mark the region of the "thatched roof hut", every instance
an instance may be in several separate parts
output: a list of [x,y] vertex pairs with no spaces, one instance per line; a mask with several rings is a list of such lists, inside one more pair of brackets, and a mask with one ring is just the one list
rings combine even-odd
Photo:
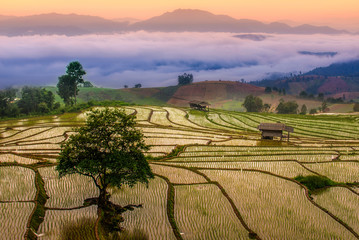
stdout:
[[204,111],[209,111],[209,106],[211,105],[207,102],[203,101],[201,101],[194,100],[189,102],[190,107],[193,109]]
[[283,137],[287,137],[284,135],[283,136],[283,131],[289,132],[288,133],[287,139],[289,142],[289,137],[291,132],[292,134],[294,131],[293,127],[287,126],[285,124],[281,123],[261,123],[258,127],[258,128],[262,133],[262,139],[271,139],[271,140],[275,137],[280,137],[281,141]]

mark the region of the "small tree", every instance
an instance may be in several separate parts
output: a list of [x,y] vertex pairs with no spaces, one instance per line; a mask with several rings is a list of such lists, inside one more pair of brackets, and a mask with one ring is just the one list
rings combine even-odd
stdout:
[[136,127],[135,116],[131,115],[127,115],[122,111],[117,109],[111,110],[107,108],[104,110],[95,110],[89,113],[86,124],[76,130],[78,133],[69,137],[68,141],[62,144],[62,149],[59,156],[57,169],[60,177],[70,174],[78,174],[90,177],[99,191],[99,196],[96,202],[100,208],[106,212],[109,209],[116,209],[109,213],[105,221],[111,223],[110,230],[120,230],[119,224],[121,220],[118,216],[118,206],[111,208],[112,204],[109,200],[108,188],[112,186],[120,188],[124,185],[134,186],[138,182],[144,183],[148,184],[148,179],[153,178],[153,174],[143,153],[149,148],[144,144],[143,135]]
[[252,95],[248,95],[245,99],[243,106],[246,108],[247,112],[260,112],[263,108],[263,102],[261,98]]
[[178,85],[185,85],[189,84],[193,82],[193,76],[194,75],[185,73],[183,74],[178,76]]
[[141,88],[143,86],[139,83],[137,84],[135,84],[134,88]]
[[300,114],[305,115],[307,112],[307,108],[305,104],[303,104],[301,108]]

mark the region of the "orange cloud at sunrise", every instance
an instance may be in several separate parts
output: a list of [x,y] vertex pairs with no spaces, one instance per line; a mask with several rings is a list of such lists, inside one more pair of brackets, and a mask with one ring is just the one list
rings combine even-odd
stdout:
[[226,0],[222,1],[214,0],[174,0],[170,1],[164,0],[134,0],[130,1],[116,0],[50,0],[12,0],[10,1],[4,1],[1,5],[0,15],[13,15],[20,16],[53,12],[62,13],[72,13],[101,16],[107,18],[114,18],[131,17],[141,19],[146,19],[179,8],[199,9],[209,11],[215,14],[223,14],[231,16],[235,18],[247,18],[265,21],[288,20],[303,22],[333,22],[346,19],[359,19],[359,0],[314,0],[253,0],[249,1],[239,0]]

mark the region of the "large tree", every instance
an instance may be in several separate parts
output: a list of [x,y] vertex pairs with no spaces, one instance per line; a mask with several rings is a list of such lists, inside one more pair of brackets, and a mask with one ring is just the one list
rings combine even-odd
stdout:
[[[141,131],[135,128],[135,116],[131,115],[126,115],[123,110],[105,108],[104,110],[93,110],[88,115],[86,123],[83,127],[76,129],[77,134],[71,135],[67,141],[62,144],[62,149],[59,156],[57,169],[60,177],[70,174],[78,174],[90,177],[99,191],[99,196],[97,200],[97,204],[101,209],[105,209],[112,204],[109,200],[110,195],[108,191],[108,187],[116,187],[120,188],[124,185],[134,186],[138,182],[147,184],[149,178],[153,178],[153,174],[143,152],[149,149],[145,143]],[[119,230],[116,226],[111,226],[112,229]]]
[[80,83],[84,83],[83,75],[87,74],[86,73],[81,64],[77,61],[72,61],[66,68],[66,74],[59,77],[58,87],[58,91],[59,95],[64,99],[65,104],[76,104],[77,102],[78,86]]
[[62,98],[66,106],[75,104],[74,103],[74,94],[75,90],[77,93],[78,91],[75,87],[75,83],[74,78],[68,75],[63,75],[58,78],[58,80],[59,80],[57,85],[58,91],[57,90],[58,95]]
[[263,103],[262,99],[256,96],[250,95],[248,95],[245,99],[243,106],[246,108],[247,112],[260,112],[263,108]]

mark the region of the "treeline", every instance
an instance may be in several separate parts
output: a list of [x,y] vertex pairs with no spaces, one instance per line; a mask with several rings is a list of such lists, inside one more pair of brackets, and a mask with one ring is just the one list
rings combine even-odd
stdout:
[[69,64],[66,69],[66,73],[58,78],[59,80],[57,86],[57,93],[62,99],[65,105],[63,107],[59,102],[55,102],[55,98],[54,93],[43,88],[39,87],[30,87],[26,86],[20,89],[11,88],[0,90],[0,118],[13,118],[25,116],[29,116],[49,114],[59,114],[67,112],[74,112],[94,106],[122,106],[129,105],[129,103],[118,101],[90,101],[86,103],[77,104],[77,97],[79,90],[79,86],[86,87],[94,87],[89,81],[84,81],[83,77],[86,73],[82,66],[79,62],[76,61]]
[[7,88],[9,89],[0,90],[0,118],[13,118],[29,116],[33,116],[51,114],[62,114],[66,112],[77,112],[81,110],[86,109],[93,106],[123,106],[134,105],[129,103],[121,101],[88,101],[87,103],[83,103],[75,105],[67,105],[63,106],[58,102],[55,101],[55,97],[53,93],[43,88],[37,87],[28,87],[26,86],[21,89]]
[[[43,88],[31,87],[23,87],[20,91],[17,89],[11,88],[3,90],[0,90],[0,118],[9,117],[16,117],[22,115],[41,114],[45,114],[60,108],[60,103],[56,102],[55,104],[55,98],[53,93]],[[18,100],[17,95],[20,94],[20,98]]]
[[[308,110],[307,106],[304,103],[299,110],[299,104],[294,100],[290,101],[285,101],[284,99],[280,99],[279,103],[275,110],[277,113],[282,114],[303,114],[303,115],[307,114]],[[246,109],[247,112],[267,112],[270,110],[271,106],[270,104],[264,103],[263,102],[261,98],[256,96],[250,95],[248,95],[245,99],[243,105]],[[311,109],[309,111],[310,114],[314,114],[318,112],[324,112],[328,111],[328,105],[327,101],[323,99],[323,101],[320,107]],[[356,111],[355,109],[354,107],[354,111]]]
[[[251,95],[248,95],[245,99],[243,105],[246,109],[247,112],[267,112],[270,110],[271,106],[270,104],[264,103],[263,104],[263,100],[259,97]],[[280,99],[280,103],[278,105],[276,109],[277,113],[284,114],[297,114],[298,112],[298,104],[294,101],[288,101],[286,102],[282,99]],[[304,114],[306,114],[307,109],[305,105],[303,105],[300,113],[305,112]]]

